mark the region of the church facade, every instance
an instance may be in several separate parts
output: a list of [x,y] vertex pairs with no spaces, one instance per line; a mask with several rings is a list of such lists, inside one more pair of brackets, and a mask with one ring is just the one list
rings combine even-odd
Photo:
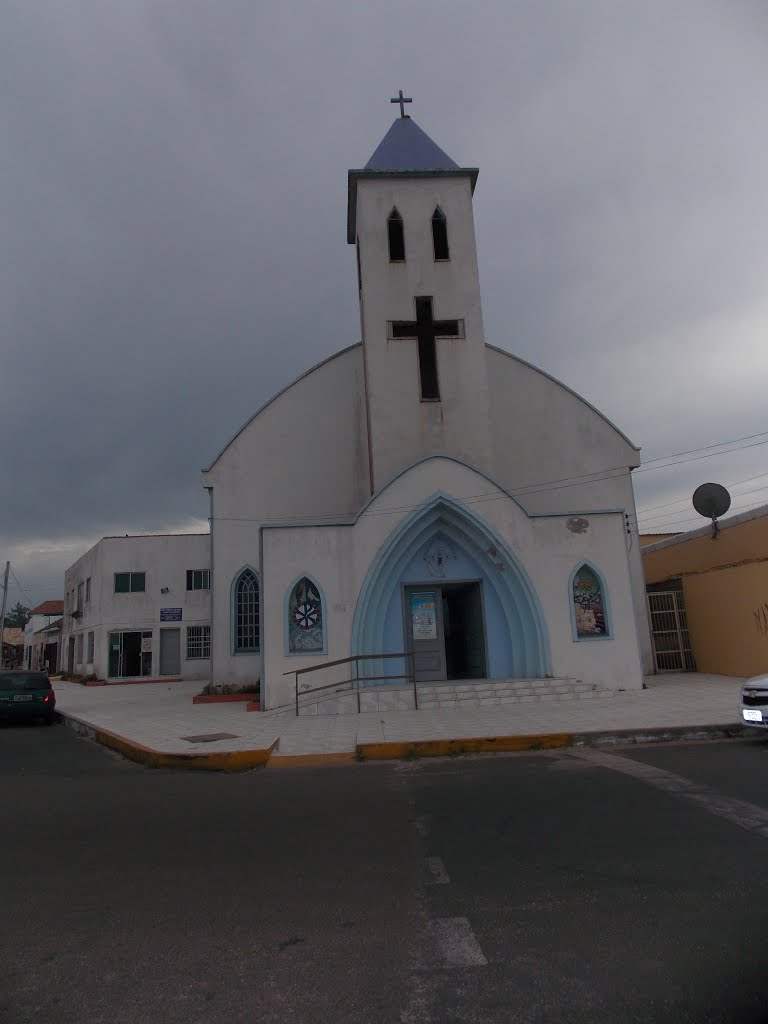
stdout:
[[[640,687],[652,664],[639,545],[626,530],[635,513],[631,470],[639,464],[639,450],[597,410],[550,376],[486,341],[483,326],[472,205],[478,169],[457,166],[407,115],[399,116],[365,167],[349,171],[347,240],[356,247],[362,339],[301,376],[258,411],[205,470],[203,482],[210,495],[211,636],[210,671],[212,682],[262,682],[262,706],[268,709],[292,704],[295,671],[355,656],[408,655],[361,663],[370,674],[413,675],[419,681],[534,678],[577,679],[608,689]],[[334,679],[306,676],[312,685]]]

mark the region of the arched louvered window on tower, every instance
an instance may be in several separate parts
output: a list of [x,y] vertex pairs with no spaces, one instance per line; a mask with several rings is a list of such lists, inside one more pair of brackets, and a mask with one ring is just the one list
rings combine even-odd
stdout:
[[447,229],[447,221],[444,213],[439,206],[436,207],[432,217],[432,228],[434,260],[449,260],[449,251]]
[[234,653],[257,653],[260,649],[260,604],[259,581],[255,571],[249,567],[245,567],[236,577],[232,589],[232,648]]
[[396,208],[394,207],[387,220],[389,252],[389,259],[393,262],[400,262],[405,260],[404,229],[402,217]]

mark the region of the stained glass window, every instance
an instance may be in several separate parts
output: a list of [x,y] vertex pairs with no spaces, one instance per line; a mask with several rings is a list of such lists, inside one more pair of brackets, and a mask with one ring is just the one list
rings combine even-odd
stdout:
[[288,653],[301,653],[322,652],[324,648],[324,627],[322,603],[318,587],[305,576],[291,590],[288,603]]
[[259,650],[260,636],[260,624],[259,583],[256,574],[250,569],[244,569],[238,578],[235,589],[234,613],[235,617],[234,628],[234,647],[236,652],[254,652]]
[[602,583],[598,574],[587,565],[582,565],[573,578],[573,587],[572,596],[577,638],[601,637],[609,635]]

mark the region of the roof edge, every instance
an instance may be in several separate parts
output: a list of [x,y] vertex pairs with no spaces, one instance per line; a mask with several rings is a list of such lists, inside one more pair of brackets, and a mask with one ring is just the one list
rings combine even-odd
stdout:
[[256,418],[293,386],[326,364],[355,349],[362,346],[362,342],[356,342],[340,350],[321,360],[300,374],[272,396],[257,409],[223,447],[211,462],[209,466],[203,468],[201,472],[206,473],[210,472],[218,461],[227,450]]
[[[703,537],[711,537],[712,529],[711,523],[690,531],[680,533],[673,537],[641,548],[641,554],[650,553]],[[718,527],[721,532],[737,525],[768,515],[768,503],[756,507],[723,520],[718,520]]]
[[633,443],[616,424],[583,396],[551,374],[525,359],[497,346],[486,342],[486,347],[502,354],[541,374],[559,386],[586,405],[610,427],[635,451],[639,453],[642,448]]

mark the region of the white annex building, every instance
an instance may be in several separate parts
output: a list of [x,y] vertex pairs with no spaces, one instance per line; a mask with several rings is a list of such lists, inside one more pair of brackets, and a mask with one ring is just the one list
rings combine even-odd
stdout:
[[[631,470],[639,464],[639,450],[595,408],[542,371],[486,342],[482,316],[472,205],[478,170],[458,166],[405,114],[398,117],[364,168],[349,171],[347,241],[356,246],[362,339],[301,376],[258,411],[203,472],[210,499],[211,533],[207,563],[177,566],[178,571],[210,569],[210,615],[194,622],[211,642],[193,646],[198,667],[201,649],[212,681],[240,685],[261,679],[262,708],[292,704],[296,670],[358,656],[378,656],[356,666],[361,675],[415,676],[417,682],[527,679],[580,680],[605,689],[640,687],[652,664],[640,551],[626,530],[635,515]],[[319,671],[298,677],[307,688],[335,680]],[[146,565],[146,586],[160,586],[161,568]],[[147,647],[160,651],[160,621],[144,627],[156,631]],[[177,671],[189,677],[184,637]],[[312,423],[312,444],[307,446],[301,423]],[[409,654],[382,661],[380,654]]]

